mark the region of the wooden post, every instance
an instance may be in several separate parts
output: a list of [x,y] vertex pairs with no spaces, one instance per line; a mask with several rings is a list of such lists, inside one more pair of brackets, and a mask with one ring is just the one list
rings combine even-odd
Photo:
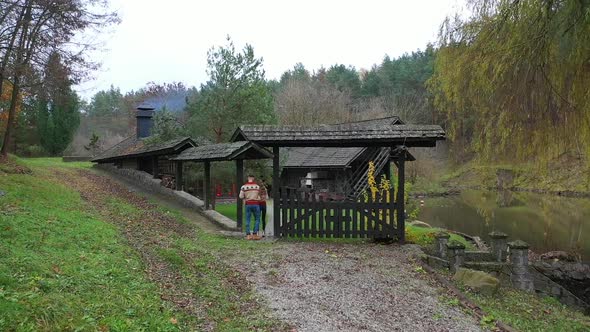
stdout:
[[211,183],[210,174],[210,163],[211,162],[207,161],[204,164],[204,193],[203,197],[204,197],[205,210],[208,210],[210,206]]
[[[236,177],[236,182],[238,186],[241,186],[244,182],[244,163],[243,159],[237,159],[236,162],[236,170],[237,168]],[[237,228],[241,230],[242,229],[243,217],[243,204],[242,200],[239,196],[239,192],[238,194],[237,199]]]
[[282,236],[280,225],[280,218],[281,220],[280,211],[280,193],[279,195],[280,187],[280,182],[279,175],[280,177],[279,166],[280,168],[279,159],[279,147],[273,147],[273,172],[272,185],[273,207],[273,216],[274,236],[277,237]]
[[158,163],[158,158],[157,156],[153,156],[152,159],[152,174],[154,179],[156,179],[157,178],[159,174]]
[[405,206],[404,202],[405,198],[404,191],[405,193],[405,154],[406,153],[402,152],[398,159],[398,181],[397,206],[397,216],[398,238],[401,244],[405,243]]
[[391,163],[391,156],[389,156],[388,159],[385,170],[385,174],[387,178],[393,186],[393,183],[391,183],[392,176]]
[[180,190],[184,189],[182,188],[183,178],[182,180],[183,162],[181,161],[176,161],[176,174],[175,178],[176,190],[180,191]]

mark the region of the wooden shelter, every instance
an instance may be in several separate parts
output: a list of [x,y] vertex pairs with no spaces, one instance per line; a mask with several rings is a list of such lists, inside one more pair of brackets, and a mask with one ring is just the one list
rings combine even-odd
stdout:
[[[246,141],[239,141],[237,142],[213,144],[190,148],[185,150],[172,160],[176,161],[176,178],[177,190],[182,190],[179,186],[182,181],[182,172],[183,162],[200,162],[204,163],[204,191],[203,196],[206,209],[210,207],[211,199],[211,162],[228,161],[236,160],[236,183],[240,184],[244,183],[244,160],[263,159],[273,158],[273,156],[269,151],[252,142]],[[243,220],[242,213],[242,200],[237,196],[237,225],[240,229]]]
[[128,168],[143,171],[152,174],[154,178],[159,178],[162,174],[171,175],[174,165],[169,159],[186,149],[201,144],[189,137],[183,137],[162,142],[150,143],[148,139],[150,137],[153,124],[154,107],[146,104],[142,104],[137,108],[136,115],[136,134],[127,138],[106,150],[90,161],[100,163],[111,163],[120,168]]
[[147,144],[145,139],[139,139],[135,137],[129,137],[90,161],[100,163],[111,163],[120,168],[131,168],[147,172],[151,174],[156,178],[162,174],[169,174],[173,168],[173,164],[170,159],[186,149],[197,146],[197,144],[191,137],[185,137],[155,144]]
[[[292,147],[281,149],[281,153],[286,157],[282,165],[280,187],[297,188],[321,195],[327,200],[340,200],[344,199],[355,200],[367,189],[367,177],[369,160],[374,162],[376,178],[385,173],[390,179],[390,161],[398,158],[396,149],[377,147],[345,147],[341,148],[329,147]],[[416,160],[408,151],[406,161]]]
[[[286,236],[386,237],[390,238],[397,237],[400,242],[405,242],[405,213],[404,209],[405,161],[412,158],[406,147],[435,147],[436,141],[445,139],[445,131],[438,125],[415,125],[399,124],[394,122],[384,123],[380,119],[371,121],[310,127],[296,126],[248,125],[238,127],[232,136],[232,141],[249,141],[264,147],[272,148],[273,156],[273,223],[276,236]],[[388,162],[393,160],[398,169],[397,197],[384,204],[382,200],[376,202],[373,198],[367,202],[316,202],[313,197],[302,196],[279,189],[280,185],[280,147],[369,147],[386,148],[378,151]]]
[[[119,167],[131,168],[148,172],[156,177],[165,169],[175,177],[177,190],[182,190],[183,163],[190,162],[204,163],[204,198],[206,210],[211,206],[211,162],[236,161],[236,183],[244,183],[244,160],[272,158],[273,177],[272,184],[274,235],[279,237],[294,236],[369,237],[399,238],[400,243],[404,241],[405,218],[404,209],[405,162],[414,160],[407,147],[435,147],[437,140],[445,140],[445,133],[439,125],[409,125],[394,117],[340,124],[308,127],[292,126],[251,125],[238,127],[232,136],[231,143],[209,144],[203,145],[188,137],[150,145],[145,139],[150,132],[152,111],[149,107],[140,107],[137,114],[138,122],[137,135],[126,139],[92,160],[99,163],[112,163]],[[299,168],[321,163],[320,167],[349,167],[353,159],[364,156],[359,165],[350,175],[354,190],[342,201],[328,202],[315,196],[281,187],[280,178],[280,160],[281,148],[305,149],[309,158],[293,161],[292,165]],[[385,171],[391,179],[389,164],[393,162],[398,168],[397,188],[367,200],[362,200],[358,198],[367,188],[368,160],[376,164],[376,172]],[[242,228],[242,201],[237,197],[237,227]]]

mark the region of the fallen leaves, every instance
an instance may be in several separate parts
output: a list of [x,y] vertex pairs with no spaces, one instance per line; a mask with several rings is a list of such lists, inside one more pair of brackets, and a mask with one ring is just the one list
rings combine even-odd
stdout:
[[52,265],[52,270],[57,274],[62,274],[62,272],[59,266],[55,265]]

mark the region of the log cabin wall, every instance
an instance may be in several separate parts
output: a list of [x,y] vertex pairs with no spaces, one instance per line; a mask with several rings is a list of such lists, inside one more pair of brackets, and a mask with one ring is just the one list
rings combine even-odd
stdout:
[[171,155],[167,155],[169,156],[163,156],[158,158],[158,164],[159,174],[162,175],[169,175],[174,176],[175,174],[175,165],[173,161],[169,160],[169,158],[175,157]]
[[126,158],[128,159],[123,159],[121,162],[121,166],[122,168],[131,169],[138,169],[138,166],[137,159],[133,158]]

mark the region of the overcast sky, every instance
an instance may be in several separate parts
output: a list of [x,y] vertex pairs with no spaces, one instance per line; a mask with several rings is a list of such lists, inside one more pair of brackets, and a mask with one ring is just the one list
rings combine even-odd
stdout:
[[296,1],[166,0],[110,0],[114,10],[118,11],[123,22],[101,37],[105,40],[103,50],[92,54],[92,59],[102,63],[102,68],[93,74],[94,79],[79,86],[78,90],[83,97],[88,99],[99,90],[107,89],[111,84],[122,89],[123,93],[143,87],[150,81],[160,83],[178,81],[188,86],[198,86],[206,81],[206,51],[215,45],[225,45],[225,36],[230,35],[239,49],[247,42],[254,47],[255,54],[264,58],[264,67],[268,78],[279,78],[282,73],[301,61],[310,70],[337,64],[352,65],[358,69],[368,68],[381,61],[386,54],[395,57],[407,52],[423,49],[428,42],[435,42],[440,24],[445,17],[461,9],[463,0],[368,0],[356,1],[300,0]]

